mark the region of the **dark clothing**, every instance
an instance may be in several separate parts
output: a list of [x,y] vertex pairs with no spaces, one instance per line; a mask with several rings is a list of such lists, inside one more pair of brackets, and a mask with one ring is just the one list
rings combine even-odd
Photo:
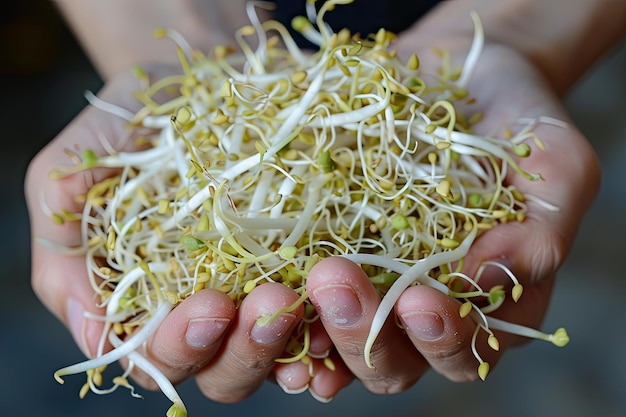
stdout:
[[[411,25],[441,0],[355,0],[349,5],[339,5],[325,15],[325,20],[336,33],[345,27],[353,33],[358,33],[363,37],[375,33],[382,28],[397,34]],[[305,0],[272,0],[276,5],[274,12],[274,18],[282,23],[294,33],[291,27],[291,20],[297,16],[306,16],[305,5]],[[301,45],[306,46],[302,37],[297,34],[293,36]],[[324,0],[317,0],[317,6],[321,5]]]

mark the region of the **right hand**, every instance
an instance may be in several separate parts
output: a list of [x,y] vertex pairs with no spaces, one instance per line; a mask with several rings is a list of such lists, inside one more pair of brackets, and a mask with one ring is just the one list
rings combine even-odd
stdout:
[[[143,354],[152,362],[175,384],[194,376],[202,392],[211,399],[222,402],[234,402],[242,400],[256,391],[268,377],[277,379],[285,391],[296,392],[310,385],[313,395],[321,399],[329,399],[352,380],[352,375],[339,359],[334,360],[337,370],[329,377],[328,372],[320,372],[316,382],[308,373],[308,368],[292,364],[275,367],[275,359],[281,356],[292,331],[303,315],[302,306],[292,313],[283,313],[274,324],[266,327],[255,326],[256,318],[292,304],[299,298],[295,292],[282,284],[267,284],[258,287],[247,296],[239,309],[225,293],[210,289],[202,290],[187,298],[174,309],[147,342]],[[112,174],[110,170],[101,169],[79,172],[61,179],[49,179],[49,173],[59,166],[71,163],[66,152],[91,149],[98,154],[105,153],[100,139],[105,138],[116,150],[125,137],[124,120],[90,106],[81,114],[32,160],[27,173],[26,194],[32,229],[32,287],[45,306],[69,328],[77,344],[87,356],[94,356],[103,328],[101,322],[85,319],[84,313],[102,314],[87,275],[85,256],[65,254],[41,242],[45,240],[61,247],[70,247],[82,244],[79,223],[54,224],[49,214],[63,211],[80,212],[82,208],[75,197],[86,192],[91,181],[99,181]],[[131,109],[138,107],[131,94],[137,87],[131,75],[127,73],[110,80],[101,93],[100,99]],[[142,387],[156,389],[155,383],[143,373],[134,371],[133,378]],[[319,332],[320,350],[330,350],[329,339]]]

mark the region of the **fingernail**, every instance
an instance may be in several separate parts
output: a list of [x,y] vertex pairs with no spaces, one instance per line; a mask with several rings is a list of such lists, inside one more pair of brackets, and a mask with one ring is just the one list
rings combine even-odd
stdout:
[[277,342],[286,335],[295,321],[296,317],[294,314],[288,313],[283,313],[279,315],[269,323],[265,323],[263,318],[257,320],[250,333],[251,338],[258,343],[263,344],[269,344]]
[[433,341],[438,339],[444,334],[444,321],[438,314],[428,311],[416,311],[403,315],[402,318],[406,326],[407,330],[420,340],[429,341]]
[[73,298],[68,298],[66,314],[69,329],[73,336],[75,341],[81,350],[90,357],[90,352],[87,351],[85,340],[84,327],[85,324],[84,311],[83,305]]
[[321,311],[320,312],[326,322],[331,324],[339,328],[347,328],[353,326],[361,319],[362,309],[360,302],[353,288],[347,285],[338,284],[334,284],[318,288],[314,292],[314,297]]
[[308,383],[301,387],[297,388],[291,388],[279,378],[276,378],[276,381],[280,388],[287,394],[299,394],[307,390],[309,387]]
[[224,333],[230,324],[230,320],[225,318],[197,318],[189,321],[185,336],[186,343],[190,346],[196,348],[205,348],[215,343]]
[[332,401],[334,397],[325,397],[321,396],[315,392],[310,388],[309,387],[309,392],[313,398],[319,402],[324,403],[328,403]]
[[308,356],[312,357],[310,358],[319,359],[323,359],[329,356],[330,350],[326,350],[321,352],[317,352],[310,350],[309,349]]

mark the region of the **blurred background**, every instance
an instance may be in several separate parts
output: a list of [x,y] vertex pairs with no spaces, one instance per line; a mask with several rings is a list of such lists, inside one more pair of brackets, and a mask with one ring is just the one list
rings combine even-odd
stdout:
[[[189,408],[189,416],[317,416],[373,415],[410,416],[538,416],[626,416],[626,321],[623,305],[626,288],[626,276],[621,263],[625,254],[626,210],[626,42],[606,56],[567,96],[567,107],[596,150],[603,164],[603,190],[586,218],[568,260],[560,272],[551,309],[544,326],[548,331],[565,325],[573,341],[564,349],[538,342],[508,352],[485,383],[454,384],[431,372],[409,392],[392,396],[373,396],[355,382],[328,404],[319,404],[306,393],[291,397],[269,383],[247,401],[233,405],[215,404],[200,395],[192,380],[181,387],[181,394]],[[81,376],[68,377],[63,387],[55,382],[51,374],[58,368],[83,359],[66,329],[43,308],[30,289],[29,226],[23,195],[23,179],[29,160],[85,106],[84,90],[98,91],[102,84],[49,0],[27,0],[4,3],[0,29],[0,79],[1,83],[0,122],[4,146],[0,152],[1,193],[4,202],[0,206],[0,374],[0,416],[162,416],[170,405],[161,393],[143,392],[144,399],[133,399],[125,389],[105,398],[91,395],[80,401],[77,393],[84,380]]]

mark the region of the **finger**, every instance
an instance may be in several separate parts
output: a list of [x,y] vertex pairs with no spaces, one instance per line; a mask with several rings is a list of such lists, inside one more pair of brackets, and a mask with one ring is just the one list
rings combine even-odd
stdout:
[[[223,292],[210,289],[206,289],[196,293],[185,299],[182,303],[172,310],[150,339],[146,343],[145,356],[174,384],[179,383],[193,375],[210,362],[219,350],[229,328],[236,316],[236,308],[232,300]],[[145,388],[157,390],[158,386],[149,376],[138,370],[131,375],[137,383]]]
[[[96,306],[99,300],[95,298],[88,279],[84,259],[80,254],[69,254],[67,249],[82,244],[78,221],[61,224],[52,220],[52,214],[65,211],[79,213],[83,205],[75,199],[86,192],[90,184],[98,179],[87,171],[60,179],[51,179],[49,174],[60,166],[74,165],[73,158],[78,158],[83,149],[100,149],[102,145],[97,135],[105,137],[114,144],[121,138],[124,120],[91,107],[86,109],[53,141],[40,152],[30,163],[25,182],[25,192],[31,228],[32,287],[43,304],[64,323],[68,326],[81,349],[90,356],[95,353],[103,323],[85,319],[84,312],[98,314],[102,311]],[[127,91],[135,85],[129,76],[118,78],[102,91],[103,100],[114,100],[118,91]],[[105,172],[101,171],[93,174],[102,176]]]
[[[539,327],[547,310],[554,278],[574,240],[581,221],[598,191],[600,178],[597,157],[584,137],[571,123],[561,105],[539,75],[525,62],[509,52],[496,48],[483,55],[483,64],[497,71],[497,76],[487,70],[476,71],[472,86],[486,118],[475,128],[480,131],[493,131],[493,126],[501,126],[517,119],[535,120],[539,122],[533,129],[545,149],[532,140],[528,142],[532,149],[530,156],[518,159],[519,167],[527,172],[541,174],[544,180],[530,181],[518,172],[510,169],[505,184],[515,187],[525,195],[527,215],[523,222],[510,222],[496,226],[478,238],[467,257],[464,270],[474,277],[486,261],[493,261],[507,268],[524,287],[522,298],[516,303],[511,300],[509,291],[504,305],[489,315],[503,320],[533,328]],[[479,283],[485,291],[496,285],[504,285],[508,291],[514,282],[501,268],[487,267],[480,275]],[[510,344],[526,340],[499,331],[498,336],[502,351]],[[494,360],[500,355],[487,350]],[[566,124],[554,124],[552,120],[560,120]]]
[[274,378],[276,382],[286,394],[298,394],[306,391],[309,387],[309,383],[311,378],[310,371],[310,366],[301,360],[288,363],[280,363],[276,364],[273,370]]
[[[488,71],[477,72],[474,81],[479,101],[483,103],[485,118],[477,128],[483,132],[518,118],[540,121],[532,130],[542,142],[545,149],[540,149],[537,143],[529,140],[532,150],[528,157],[518,159],[519,166],[526,172],[540,173],[544,180],[530,181],[514,169],[509,170],[506,180],[507,185],[514,186],[525,195],[527,213],[525,221],[501,224],[483,234],[474,244],[466,260],[465,271],[471,275],[475,274],[485,261],[495,261],[509,268],[526,289],[544,280],[552,280],[565,258],[574,240],[581,221],[598,192],[600,179],[599,165],[595,153],[583,135],[572,125],[558,100],[554,97],[536,72],[520,59],[498,49],[484,54],[488,65],[497,68],[498,77],[489,77]],[[511,286],[512,280],[499,268],[490,267],[485,269],[480,277],[481,286],[488,290],[493,285]],[[513,303],[506,318],[534,326],[539,325],[546,306],[538,314],[526,315],[514,313]],[[550,284],[542,287],[546,294],[539,297],[543,301],[549,294]],[[566,124],[554,124],[550,120],[561,120]],[[522,298],[527,297],[526,290]],[[496,314],[503,314],[504,309]]]
[[315,359],[312,363],[312,378],[309,384],[309,393],[317,400],[323,403],[328,403],[344,388],[355,378],[351,371],[350,371],[336,351],[333,351],[326,360]]
[[268,283],[259,286],[246,296],[238,310],[237,318],[219,353],[207,367],[198,373],[197,378],[198,386],[206,396],[217,401],[228,403],[239,401],[249,396],[265,381],[275,365],[275,360],[282,355],[293,330],[301,320],[304,312],[303,306],[299,305],[295,310],[281,313],[268,324],[258,319],[266,319],[274,313],[294,305],[300,299],[295,292],[282,284]]
[[278,385],[288,394],[300,394],[308,389],[311,395],[317,400],[324,403],[330,402],[336,395],[355,378],[343,362],[336,352],[334,352],[325,359],[310,358],[306,361],[299,361],[291,363],[279,364],[274,369],[275,378]]
[[[560,103],[540,76],[524,62],[509,56],[512,62],[500,68],[498,78],[482,73],[476,76],[475,85],[485,119],[476,129],[483,131],[493,130],[493,126],[500,126],[520,120],[535,120],[539,123],[531,129],[543,144],[544,150],[533,140],[526,141],[533,149],[528,157],[516,159],[520,167],[527,172],[540,174],[543,180],[531,181],[513,169],[509,169],[506,182],[527,194],[528,216],[548,229],[549,235],[559,235],[560,240],[553,238],[550,243],[562,247],[563,243],[569,245],[574,238],[581,220],[598,192],[600,181],[600,168],[595,152],[581,132],[574,126]],[[508,58],[489,57],[492,65]],[[498,50],[489,55],[502,52]]]
[[317,320],[310,324],[310,344],[309,348],[308,355],[314,358],[326,358],[333,348],[333,343],[323,326],[320,320]]
[[[311,339],[308,354],[303,358],[294,362],[277,364],[274,368],[273,373],[277,384],[287,393],[291,394],[303,392],[310,387],[310,383],[314,377],[318,379],[312,392],[313,396],[324,402],[328,402],[344,387],[354,378],[352,374],[338,355],[336,351],[332,350],[332,343],[320,321],[314,321],[310,326]],[[320,369],[323,376],[318,377]]]
[[[84,204],[77,197],[84,195],[91,185],[101,180],[113,172],[108,169],[83,170],[57,179],[51,179],[50,174],[62,167],[73,167],[80,161],[85,150],[91,150],[98,154],[106,153],[111,147],[117,150],[134,149],[133,134],[125,127],[126,119],[90,105],[80,113],[68,126],[31,161],[26,175],[25,192],[31,226],[32,268],[32,285],[35,292],[44,305],[64,323],[69,327],[77,343],[86,354],[91,356],[95,353],[102,330],[102,321],[86,320],[84,313],[99,314],[103,311],[96,306],[99,302],[89,281],[82,253],[73,249],[83,244],[79,221],[66,221],[60,225],[55,219],[56,215],[63,212],[80,213]],[[102,103],[112,103],[122,109],[135,110],[141,105],[127,92],[138,89],[137,79],[129,72],[110,80],[98,95]],[[164,66],[154,71],[167,72]]]
[[472,352],[472,338],[476,325],[470,317],[461,318],[459,311],[461,303],[433,288],[421,285],[417,285],[406,289],[396,303],[395,311],[404,327],[408,336],[418,350],[434,370],[453,381],[469,381],[474,380],[478,377],[477,368],[479,364]]
[[421,357],[399,327],[390,319],[383,327],[371,351],[371,362],[376,366],[375,370],[368,367],[364,355],[364,346],[369,334],[371,323],[381,298],[361,268],[352,262],[340,257],[332,257],[323,260],[313,267],[307,278],[307,291],[312,302],[316,308],[327,332],[344,362],[354,375],[372,392],[383,393],[392,393],[406,390],[418,380],[427,368],[427,364]]

